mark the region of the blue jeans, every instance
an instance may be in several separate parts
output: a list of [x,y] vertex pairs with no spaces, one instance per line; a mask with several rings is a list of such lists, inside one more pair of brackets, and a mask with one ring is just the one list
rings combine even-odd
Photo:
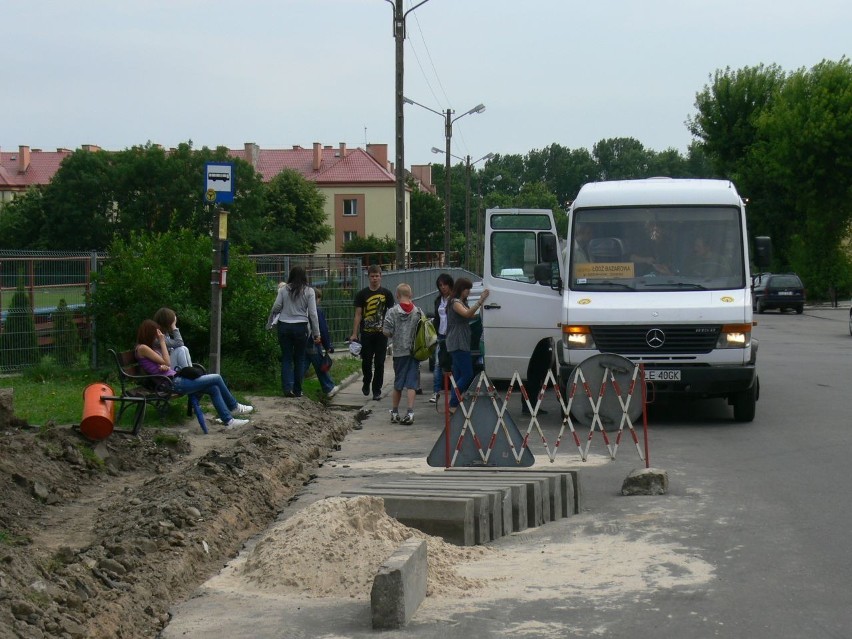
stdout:
[[302,383],[305,367],[305,348],[308,335],[308,322],[298,323],[278,322],[278,337],[281,350],[281,374],[282,390],[285,395],[291,392],[297,396],[302,396]]
[[[473,381],[473,369],[471,351],[456,350],[450,352],[452,360],[452,371],[459,393],[464,393]],[[450,406],[455,407],[459,405],[459,401],[451,386]]]
[[433,379],[433,393],[440,393],[443,387],[443,372],[440,366],[440,354],[446,347],[445,341],[447,336],[438,334],[438,340],[434,355],[435,359]]
[[220,374],[206,374],[194,379],[188,379],[177,376],[173,378],[174,389],[183,394],[205,394],[209,395],[220,419],[226,424],[231,420],[232,416],[230,411],[236,408],[237,402],[227,387]]
[[310,366],[313,365],[317,378],[321,386],[322,391],[327,394],[333,389],[335,385],[328,372],[321,372],[322,346],[309,342],[306,346],[306,356],[303,369],[303,374],[307,372]]

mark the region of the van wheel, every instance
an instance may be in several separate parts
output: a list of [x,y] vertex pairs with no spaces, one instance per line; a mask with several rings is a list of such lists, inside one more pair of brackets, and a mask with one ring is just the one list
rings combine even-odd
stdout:
[[752,388],[746,391],[735,394],[731,396],[731,403],[733,407],[733,413],[734,421],[742,423],[752,422],[755,416],[759,381],[756,381]]
[[764,304],[762,300],[758,300],[756,304],[756,309],[759,314],[763,314],[766,310]]
[[795,308],[795,312],[798,314],[802,314],[803,312],[803,305],[800,305]]

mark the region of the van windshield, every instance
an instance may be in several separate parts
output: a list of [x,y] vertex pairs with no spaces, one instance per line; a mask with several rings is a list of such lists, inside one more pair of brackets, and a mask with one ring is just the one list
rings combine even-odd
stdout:
[[743,288],[745,280],[744,255],[740,210],[734,207],[655,207],[592,208],[575,210],[568,240],[564,253],[569,288],[573,290],[618,290],[641,291],[721,289]]

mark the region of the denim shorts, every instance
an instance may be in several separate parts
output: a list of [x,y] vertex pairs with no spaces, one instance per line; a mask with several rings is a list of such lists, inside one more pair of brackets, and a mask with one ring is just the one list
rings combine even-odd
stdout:
[[416,390],[418,386],[419,368],[419,361],[407,354],[406,356],[394,357],[393,362],[395,378],[394,379],[394,389],[400,391],[407,389],[412,389]]

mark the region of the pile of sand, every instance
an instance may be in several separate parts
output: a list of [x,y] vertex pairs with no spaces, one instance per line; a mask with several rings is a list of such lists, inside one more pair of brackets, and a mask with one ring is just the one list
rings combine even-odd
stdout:
[[311,597],[338,597],[369,598],[374,578],[378,569],[393,553],[401,542],[413,537],[426,538],[428,564],[427,595],[462,595],[469,590],[483,587],[488,580],[463,577],[456,572],[455,567],[482,557],[490,551],[482,547],[458,547],[410,528],[385,514],[383,500],[378,497],[361,496],[353,498],[333,497],[316,502],[270,530],[256,545],[239,572],[248,585],[262,590],[280,594],[295,593]]

